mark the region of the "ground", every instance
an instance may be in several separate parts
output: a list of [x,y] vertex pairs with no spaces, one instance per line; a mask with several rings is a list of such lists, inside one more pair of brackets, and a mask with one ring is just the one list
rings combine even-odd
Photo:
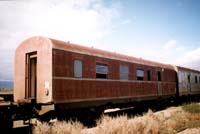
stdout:
[[195,128],[187,129],[183,131],[178,133],[179,134],[200,134],[200,126],[199,128]]

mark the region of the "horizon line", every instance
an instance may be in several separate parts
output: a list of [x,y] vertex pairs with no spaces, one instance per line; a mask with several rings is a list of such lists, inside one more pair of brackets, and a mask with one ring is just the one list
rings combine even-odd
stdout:
[[13,80],[1,80],[0,78],[0,81],[15,81]]

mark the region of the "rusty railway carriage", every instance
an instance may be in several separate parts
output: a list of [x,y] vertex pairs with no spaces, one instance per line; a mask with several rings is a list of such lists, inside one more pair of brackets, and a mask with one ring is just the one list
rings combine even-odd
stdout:
[[[169,100],[182,100],[182,98],[194,98],[196,95],[198,99],[200,95],[200,71],[190,69],[177,66],[168,65],[136,58],[128,56],[73,44],[68,42],[64,42],[44,37],[32,37],[21,43],[16,50],[15,56],[14,85],[14,101],[11,100],[6,103],[0,103],[0,129],[5,129],[10,130],[13,126],[13,121],[22,120],[26,123],[31,124],[30,119],[35,118],[52,117],[52,113],[62,117],[63,113],[74,113],[69,111],[71,110],[81,112],[85,110],[96,111],[102,111],[108,106],[114,107],[137,104],[148,102],[157,102]],[[63,112],[64,110],[68,110],[68,112]]]
[[134,101],[153,100],[160,98],[166,98],[175,97],[177,88],[176,83],[176,72],[173,66],[159,63],[136,58],[92,48],[76,45],[68,42],[64,42],[43,37],[34,37],[24,41],[17,49],[15,54],[14,97],[14,102],[21,102],[29,100],[33,100],[38,104],[54,104],[56,107],[69,109],[79,107],[94,107],[112,103],[112,104],[119,103],[125,103]]

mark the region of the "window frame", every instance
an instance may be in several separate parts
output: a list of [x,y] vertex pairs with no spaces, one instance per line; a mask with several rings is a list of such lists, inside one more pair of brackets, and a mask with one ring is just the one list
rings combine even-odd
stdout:
[[[143,81],[144,79],[144,69],[136,69],[136,76],[137,80]],[[138,73],[138,71],[141,71],[143,74],[143,76],[139,76]]]
[[161,71],[157,71],[157,81],[162,81],[162,76]]
[[199,77],[199,84],[200,82],[200,75]]
[[[108,79],[109,70],[109,66],[107,64],[103,63],[96,63],[95,68],[96,79]],[[102,73],[97,71],[97,66],[105,66],[106,68],[106,73]],[[105,75],[105,77],[96,77],[98,76],[102,76]]]
[[191,77],[189,73],[187,76],[188,83],[191,83]]
[[[83,76],[83,61],[80,59],[75,59],[74,62],[74,78],[82,78]],[[77,63],[76,65],[76,61],[80,61],[78,62],[81,63],[81,71],[80,75],[76,76],[77,72],[76,73],[76,68],[75,70]]]
[[195,77],[195,83],[198,83],[198,78],[196,74]]
[[[129,80],[129,66],[127,65],[120,65],[119,70],[120,80]],[[123,71],[123,67],[125,70],[125,68],[128,70]],[[125,72],[126,71],[128,72]],[[124,76],[126,77],[123,77]]]
[[152,80],[152,71],[151,70],[147,70],[147,80],[150,81]]

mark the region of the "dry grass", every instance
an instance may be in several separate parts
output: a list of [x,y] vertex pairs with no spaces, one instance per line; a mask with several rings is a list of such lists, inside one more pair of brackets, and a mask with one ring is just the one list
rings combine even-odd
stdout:
[[67,121],[69,122],[63,121],[60,121],[56,122],[54,124],[50,125],[46,123],[41,123],[41,124],[34,127],[33,130],[33,134],[81,134],[81,133],[84,128],[84,126],[79,122]]
[[38,134],[50,134],[51,132],[51,128],[49,124],[44,122],[44,123],[38,125],[34,127],[33,132],[33,133]]
[[[77,122],[56,122],[56,123],[52,125],[48,125],[47,123],[43,123],[40,125],[34,127],[33,133],[38,134],[42,133],[47,134],[102,134],[164,134],[171,134],[179,132],[184,130],[188,128],[196,128],[200,127],[200,113],[198,112],[189,112],[183,108],[189,106],[185,105],[182,107],[175,107],[169,108],[166,110],[154,113],[150,110],[145,114],[142,116],[140,116],[132,118],[128,118],[126,115],[117,117],[115,118],[103,115],[97,122],[97,126],[93,128],[88,128],[84,127],[81,123]],[[195,104],[194,108],[198,109],[200,106]],[[193,111],[197,111],[198,110],[192,109]]]
[[191,103],[189,104],[184,104],[182,107],[184,111],[191,113],[200,113],[200,103]]
[[116,118],[109,117],[107,116],[103,116],[98,122],[98,124],[95,130],[94,131],[95,134],[100,134],[104,133],[109,134],[135,134],[146,133],[157,134],[162,129],[160,124],[161,122],[153,113],[150,109],[149,112],[145,115],[141,117],[136,117],[132,119],[128,119],[128,117],[126,116],[120,116]]

